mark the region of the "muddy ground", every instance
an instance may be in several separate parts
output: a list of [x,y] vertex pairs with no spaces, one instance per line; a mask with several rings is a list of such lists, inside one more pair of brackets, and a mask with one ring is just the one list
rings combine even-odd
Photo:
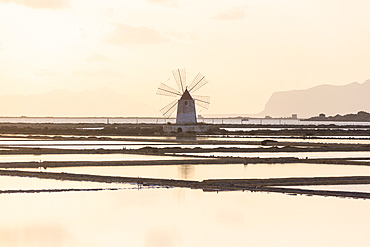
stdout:
[[[49,123],[36,124],[34,123],[0,123],[0,133],[5,134],[24,134],[47,135],[85,135],[89,136],[100,135],[134,135],[143,136],[147,135],[158,136],[195,136],[197,133],[164,133],[162,125],[158,124],[109,124],[87,123],[71,124]],[[245,124],[241,125],[215,124],[204,134],[217,135],[226,135],[230,134],[237,135],[242,135],[246,134],[255,136],[256,135],[293,136],[299,136],[303,138],[309,138],[317,136],[323,136],[327,135],[334,136],[342,135],[347,136],[369,136],[370,132],[369,127],[361,125],[357,126],[351,125],[344,126],[328,125],[304,125],[300,126],[294,125],[249,125]],[[245,128],[245,131],[229,132],[223,128]]]

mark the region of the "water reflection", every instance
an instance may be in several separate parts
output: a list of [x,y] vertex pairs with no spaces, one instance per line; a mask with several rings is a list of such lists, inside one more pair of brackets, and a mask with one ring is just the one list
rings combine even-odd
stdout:
[[184,141],[196,141],[197,139],[197,137],[195,136],[176,136],[176,140],[182,141],[186,140]]
[[178,177],[182,179],[193,179],[194,177],[194,166],[192,165],[179,165],[178,168],[179,175]]
[[40,162],[40,167],[42,164],[42,162],[49,161],[119,161],[140,160],[159,160],[157,159],[170,160],[183,159],[183,157],[161,156],[154,156],[146,155],[124,154],[43,154],[41,155],[0,155],[0,162]]
[[[0,177],[0,189],[97,188],[120,187],[129,189],[114,191],[107,191],[33,194],[0,194],[0,246],[10,247],[27,246],[66,246],[70,247],[85,246],[97,247],[106,246],[181,246],[259,246],[263,247],[272,246],[367,246],[370,240],[368,232],[370,225],[370,200],[359,200],[336,198],[293,196],[277,194],[242,192],[207,193],[200,190],[174,189],[139,190],[136,185],[126,185],[62,181],[31,178]],[[48,168],[48,171],[104,175],[201,180],[213,178],[247,178],[370,175],[370,167],[308,164],[267,164],[249,165],[235,164],[233,165],[188,165],[176,166],[98,167]],[[0,156],[0,161],[93,160],[117,160],[158,159],[158,156],[122,155],[48,155]],[[317,153],[330,155],[337,157],[338,153]],[[296,153],[286,153],[290,156],[296,156]],[[312,153],[300,153],[306,157]],[[368,157],[369,153],[364,151],[364,156]],[[281,156],[280,152],[272,154]],[[358,155],[362,152],[352,152]],[[254,153],[250,155],[263,155]]]
[[86,183],[88,182],[67,181],[48,179],[44,179],[23,177],[0,176],[0,191],[13,190],[31,190],[54,189],[80,189],[103,188],[132,188],[136,187],[135,185],[125,184],[113,184],[93,182]]
[[[47,172],[60,172],[77,173],[99,175],[134,177],[159,178],[172,179],[201,180],[223,178],[258,178],[281,177],[303,177],[326,176],[343,176],[370,175],[370,166],[353,166],[314,164],[255,164],[245,165],[241,164],[209,165],[157,166],[136,166],[114,167],[76,167],[54,168],[48,168]],[[34,171],[36,169],[29,169]]]
[[227,144],[225,145],[196,145],[186,144],[182,145],[166,144],[161,144],[141,145],[137,144],[133,145],[121,145],[123,144],[115,145],[103,144],[99,146],[100,145],[81,145],[75,144],[77,145],[61,145],[63,146],[55,145],[49,145],[43,146],[45,145],[10,145],[8,146],[15,147],[28,147],[32,146],[34,148],[46,148],[69,149],[103,149],[112,150],[133,149],[133,150],[147,147],[158,148],[173,148],[177,147],[182,148],[206,148],[213,149],[222,147],[227,148],[233,148],[231,147],[240,148],[258,148],[261,146],[257,145],[242,145],[238,144],[232,145]]
[[183,155],[188,155],[204,157],[234,157],[257,158],[272,158],[283,157],[314,158],[365,158],[370,157],[370,151],[348,151],[344,152],[252,152],[248,153],[240,152],[241,153],[235,152],[221,152],[199,153],[183,153]]
[[66,145],[116,145],[147,145],[158,144],[156,145],[165,144],[174,144],[176,143],[160,142],[156,142],[134,141],[85,141],[77,140],[67,141],[45,140],[37,140],[32,139],[28,140],[0,140],[0,145],[7,146],[28,146],[26,145],[34,146],[38,146],[57,145],[61,146]]
[[317,190],[337,191],[344,191],[359,192],[363,192],[370,193],[370,185],[368,184],[360,184],[358,185],[332,185],[308,186],[284,186],[287,188],[296,188],[300,189]]
[[274,140],[280,142],[297,142],[320,143],[343,143],[347,144],[351,143],[356,144],[370,144],[369,136],[339,136],[327,137],[327,136],[320,138],[302,138],[302,136],[295,136],[297,137],[291,136],[245,136],[239,135],[235,136],[231,135],[224,136],[214,137],[209,136],[207,140],[223,141],[241,141],[239,142],[247,141],[251,141],[260,142],[269,139]]
[[71,141],[64,141],[42,140],[34,140],[24,140],[20,141],[16,140],[10,141],[3,140],[5,141],[0,140],[0,146],[8,147],[29,147],[38,148],[36,147],[45,148],[72,149],[138,149],[150,146],[150,147],[161,148],[175,147],[188,148],[194,148],[198,147],[203,148],[235,147],[242,148],[257,148],[260,146],[258,145],[228,144],[214,144],[210,145],[194,144],[179,144],[175,142],[148,142],[137,140],[139,141],[79,141],[75,140]]
[[[213,246],[217,247],[232,246],[300,246],[304,247],[321,246],[367,246],[370,239],[368,232],[370,225],[370,200],[361,200],[283,195],[277,194],[239,192],[217,193],[205,193],[199,190],[181,189],[159,189],[155,190],[131,190],[72,193],[36,194],[28,195],[20,194],[0,195],[0,212],[7,212],[1,215],[0,228],[0,246],[61,246],[76,247],[84,246],[99,247],[106,246],[115,247],[128,246],[132,247],[153,246]],[[183,195],[179,201],[176,196],[180,190]]]

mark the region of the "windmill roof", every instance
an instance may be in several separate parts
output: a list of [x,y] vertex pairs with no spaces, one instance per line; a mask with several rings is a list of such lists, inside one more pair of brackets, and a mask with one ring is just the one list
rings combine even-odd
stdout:
[[193,100],[193,99],[188,90],[186,89],[181,98],[179,99],[182,100]]

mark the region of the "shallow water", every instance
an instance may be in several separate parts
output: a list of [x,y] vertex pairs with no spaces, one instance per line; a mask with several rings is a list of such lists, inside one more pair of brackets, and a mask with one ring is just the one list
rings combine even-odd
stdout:
[[[159,136],[150,137],[148,136],[95,136],[98,138],[111,138],[112,140],[69,140],[64,141],[47,139],[41,140],[37,138],[24,138],[28,135],[17,135],[23,137],[16,138],[4,137],[0,139],[0,145],[57,145],[82,145],[86,144],[91,145],[146,145],[189,145],[187,144],[179,143],[183,138]],[[320,143],[343,143],[366,144],[370,144],[370,136],[317,136],[317,138],[304,138],[301,136],[261,136],[239,135],[227,135],[213,136],[201,135],[190,139],[194,141],[199,140],[224,141],[230,141],[241,142],[240,145],[243,145],[242,142],[249,142],[249,141],[260,142],[268,139],[280,142],[297,142]],[[49,138],[54,137],[51,135],[41,135],[42,137]],[[61,137],[75,137],[77,136],[65,135],[61,135]],[[161,142],[161,140],[170,140],[174,142]],[[113,140],[115,139],[131,139],[128,141],[122,140]],[[78,136],[87,138],[90,136]],[[217,145],[223,146],[222,142]],[[148,139],[157,141],[147,141]],[[189,138],[185,138],[185,140],[189,140]],[[133,141],[132,139],[137,139]]]
[[[150,124],[165,124],[169,122],[174,123],[176,122],[175,118],[148,118],[142,117],[138,118],[134,117],[122,118],[102,118],[98,117],[94,118],[82,118],[44,117],[1,117],[0,120],[1,123],[96,123],[107,124],[108,122],[111,124],[117,123],[118,124],[124,123],[135,124],[141,123]],[[323,126],[328,125],[347,126],[356,125],[362,126],[366,126],[370,125],[370,122],[351,122],[347,121],[343,122],[337,121],[301,121],[298,119],[283,118],[279,119],[253,118],[244,120],[240,118],[198,118],[198,123],[219,124],[232,124],[273,125],[319,125]]]
[[358,144],[370,144],[369,136],[345,136],[314,138],[304,138],[297,136],[296,137],[290,136],[285,137],[283,136],[234,136],[228,135],[230,136],[214,137],[208,137],[209,140],[224,141],[235,141],[242,142],[253,141],[260,142],[266,140],[266,139],[273,140],[280,142],[297,142],[318,143],[336,143],[351,144],[349,143]]
[[80,189],[103,188],[137,188],[137,185],[124,184],[120,184],[91,182],[65,181],[49,179],[44,179],[24,177],[0,176],[0,190],[4,191],[5,190],[26,190],[49,189]]
[[306,158],[359,158],[370,157],[370,151],[351,151],[349,152],[253,152],[247,153],[229,152],[231,153],[223,152],[197,153],[183,153],[183,155],[192,155],[202,157],[233,157],[258,158],[268,158],[289,157]]
[[305,130],[309,131],[316,130],[323,130],[327,131],[334,130],[369,130],[368,128],[364,127],[359,128],[357,127],[351,127],[337,128],[339,127],[333,128],[308,128],[302,127],[304,128],[294,127],[287,128],[281,127],[278,128],[267,126],[263,127],[250,127],[230,128],[219,128],[221,129],[233,132],[240,131],[248,131],[267,130],[271,131],[290,130]]
[[362,200],[299,196],[292,196],[268,193],[233,192],[211,193],[187,189],[153,189],[149,190],[135,190],[26,194],[0,194],[0,210],[1,214],[0,229],[0,245],[5,247],[34,246],[42,247],[57,246],[78,247],[82,246],[99,247],[107,246],[114,247],[128,246],[132,247],[177,246],[192,246],[196,247],[211,246],[218,247],[231,246],[235,247],[246,246],[270,247],[275,246],[301,246],[305,247],[320,246],[367,246],[370,239],[368,232],[370,225],[370,200]]
[[[370,175],[370,166],[350,166],[336,165],[314,164],[252,164],[248,165],[238,164],[234,164],[214,165],[183,165],[161,166],[136,166],[114,167],[74,167],[48,168],[47,172],[62,172],[86,174],[116,176],[173,179],[196,180],[200,181],[207,179],[248,178],[290,177],[302,177],[325,176],[343,176]],[[37,171],[37,169],[26,169],[32,171]]]
[[0,162],[39,162],[42,166],[42,162],[49,161],[116,161],[137,160],[170,160],[183,159],[183,157],[163,156],[138,155],[132,154],[43,154],[41,155],[0,155]]
[[[57,145],[147,145],[158,144],[156,145],[163,144],[172,144],[170,143],[153,142],[133,141],[105,141],[77,140],[68,141],[46,140],[40,140],[30,139],[28,140],[0,140],[0,145],[9,146],[24,146],[29,145],[36,146]],[[171,143],[174,144],[176,143]]]
[[317,190],[339,191],[344,191],[359,192],[363,192],[370,193],[370,185],[368,184],[361,184],[357,185],[334,185],[322,186],[324,185],[316,186],[299,186],[301,187],[293,186],[285,186],[285,188],[296,188],[300,189]]
[[[210,145],[196,145],[186,144],[182,145],[174,144],[159,144],[141,145],[137,144],[131,145],[133,144],[123,145],[121,144],[117,145],[103,144],[97,145],[91,144],[85,145],[75,144],[57,145],[59,144],[53,145],[43,145],[32,144],[28,145],[9,145],[9,147],[20,147],[45,148],[68,149],[108,149],[106,150],[112,149],[116,150],[129,149],[139,149],[147,147],[158,148],[177,148],[175,147],[182,148],[205,148],[210,149],[221,148],[260,148],[260,145],[242,145],[238,144]],[[6,147],[8,146],[3,146]]]
[[39,147],[46,148],[74,149],[124,149],[138,149],[150,146],[150,147],[161,148],[175,147],[190,148],[214,148],[225,147],[229,148],[233,147],[242,148],[257,148],[261,146],[257,145],[233,144],[222,144],[222,143],[213,145],[191,144],[181,144],[174,142],[176,141],[170,143],[166,142],[146,142],[139,139],[136,141],[93,141],[85,140],[83,141],[79,140],[67,141],[45,140],[37,140],[33,139],[25,140],[0,140],[0,146],[8,147],[31,147],[35,148]]
[[[144,247],[167,246],[216,246],[257,246],[261,247],[284,246],[301,246],[305,247],[320,246],[368,246],[370,239],[368,232],[370,227],[370,200],[361,200],[313,196],[293,196],[269,193],[233,192],[210,193],[197,190],[172,188],[168,189],[161,188],[153,189],[140,188],[134,185],[108,184],[89,182],[76,182],[0,176],[0,190],[19,189],[104,188],[123,188],[117,191],[73,192],[18,194],[0,194],[0,246],[11,247],[35,246],[40,247],[58,246],[65,247],[89,246],[94,247],[117,246]],[[48,168],[47,171],[138,177],[170,178],[196,180],[215,178],[255,178],[370,175],[370,167],[308,164],[273,164],[241,165],[198,165],[164,166]],[[184,158],[119,154],[109,155],[79,155],[14,155],[0,156],[0,162],[14,161],[91,160],[147,160]],[[310,155],[333,155],[337,158],[338,153],[297,153],[306,157]],[[370,157],[368,152],[349,152],[345,156],[364,153],[362,157]],[[263,153],[251,153],[252,157],[261,156]],[[341,189],[356,190],[351,185]],[[296,153],[285,153],[289,157],[296,156]],[[269,153],[280,157],[282,153]]]
[[0,137],[0,142],[5,141],[24,141],[29,140],[28,138],[14,137]]

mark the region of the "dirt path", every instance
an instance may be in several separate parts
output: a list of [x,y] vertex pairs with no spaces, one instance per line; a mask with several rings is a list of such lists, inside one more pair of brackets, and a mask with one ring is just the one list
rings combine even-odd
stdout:
[[[61,180],[76,181],[110,183],[125,183],[136,184],[142,186],[150,186],[173,187],[196,189],[201,189],[205,191],[240,191],[263,192],[271,192],[288,194],[293,195],[309,195],[328,196],[354,198],[370,199],[370,193],[339,191],[313,190],[278,187],[281,186],[296,186],[319,185],[338,185],[361,184],[370,184],[370,176],[327,177],[314,178],[310,177],[306,178],[280,178],[258,179],[216,179],[200,181],[195,181],[171,179],[160,179],[150,178],[130,177],[108,176],[81,174],[45,172],[34,172],[14,170],[0,170],[0,175],[5,176],[11,176]],[[51,190],[39,191],[42,192],[54,192]]]

